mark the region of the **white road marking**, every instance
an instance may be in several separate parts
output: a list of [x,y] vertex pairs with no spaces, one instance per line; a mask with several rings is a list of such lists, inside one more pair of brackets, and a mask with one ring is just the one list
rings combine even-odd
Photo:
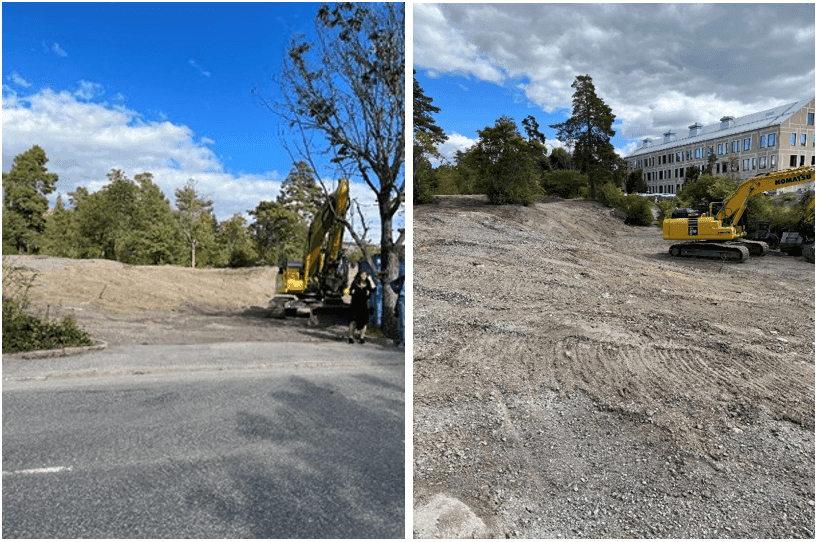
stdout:
[[71,471],[73,467],[58,466],[56,467],[52,467],[29,469],[14,471],[4,471],[1,473],[5,476],[6,475],[29,474],[33,474],[54,473],[64,471]]

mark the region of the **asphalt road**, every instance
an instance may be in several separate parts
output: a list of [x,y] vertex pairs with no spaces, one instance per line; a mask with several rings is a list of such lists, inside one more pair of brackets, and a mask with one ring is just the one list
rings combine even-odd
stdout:
[[3,538],[403,538],[405,534],[404,415],[404,354],[373,345],[291,345],[250,343],[181,347],[127,347],[108,352],[37,362],[3,362]]

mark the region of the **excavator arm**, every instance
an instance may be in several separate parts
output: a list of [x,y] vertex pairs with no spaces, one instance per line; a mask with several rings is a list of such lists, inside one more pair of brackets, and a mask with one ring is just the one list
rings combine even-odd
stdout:
[[713,206],[718,204],[711,203],[713,217],[722,222],[723,226],[730,226],[737,227],[747,207],[747,203],[751,196],[770,190],[815,181],[815,169],[811,167],[803,167],[795,169],[782,171],[752,178],[745,181],[739,187],[722,205],[717,211],[713,211]]
[[[326,263],[339,260],[341,254],[344,226],[335,219],[345,215],[349,206],[349,182],[345,179],[341,179],[337,188],[328,198],[324,205],[317,212],[310,226],[308,234],[308,243],[301,269],[292,269],[288,268],[283,271],[284,279],[284,293],[300,294],[306,292],[310,287],[311,279],[318,279],[321,275]],[[327,253],[323,253],[323,248],[329,232],[329,237]]]

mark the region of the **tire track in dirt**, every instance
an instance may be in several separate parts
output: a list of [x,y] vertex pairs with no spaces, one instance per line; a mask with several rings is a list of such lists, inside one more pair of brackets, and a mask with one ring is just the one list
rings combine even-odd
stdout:
[[[814,392],[814,267],[792,259],[760,258],[737,267],[714,262],[671,260],[657,228],[628,228],[593,202],[553,200],[527,207],[486,205],[480,196],[441,197],[437,205],[417,207],[414,217],[415,252],[415,326],[414,367],[415,411],[420,420],[438,420],[436,438],[464,455],[438,453],[429,446],[428,422],[415,425],[414,455],[425,466],[414,473],[416,503],[443,487],[475,509],[498,537],[609,537],[796,536],[812,533]],[[800,512],[783,522],[782,509],[770,510],[773,497]]]

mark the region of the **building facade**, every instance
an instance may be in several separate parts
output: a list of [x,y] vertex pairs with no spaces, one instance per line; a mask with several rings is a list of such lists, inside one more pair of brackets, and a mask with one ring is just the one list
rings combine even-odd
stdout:
[[[687,137],[677,138],[678,132],[668,131],[662,140],[644,139],[641,147],[626,158],[630,172],[641,168],[650,194],[674,194],[683,186],[686,169],[694,165],[702,172],[706,171],[710,154],[716,155],[713,174],[726,174],[733,171],[739,180],[744,180],[761,174],[815,164],[815,97],[738,118],[724,116],[719,122],[706,126],[696,123],[688,127]],[[805,185],[780,189],[780,192],[814,190],[814,182]]]

